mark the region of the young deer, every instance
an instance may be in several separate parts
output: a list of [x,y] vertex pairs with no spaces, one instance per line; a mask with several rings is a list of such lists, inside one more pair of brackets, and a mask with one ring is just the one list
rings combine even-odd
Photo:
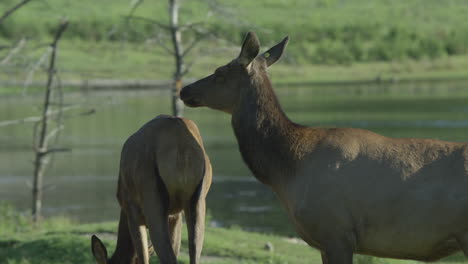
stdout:
[[194,122],[187,119],[168,116],[158,116],[147,123],[135,133],[127,139],[123,147],[121,155],[117,195],[121,209],[117,243],[116,249],[112,257],[108,260],[106,248],[96,236],[92,236],[92,252],[98,264],[113,263],[131,264],[130,263],[149,264],[149,258],[146,226],[148,227],[151,240],[155,250],[162,264],[175,264],[180,247],[181,235],[182,210],[185,214],[188,230],[190,264],[199,263],[204,238],[205,198],[210,187],[212,179],[212,171],[209,159],[205,152],[201,136]]
[[255,34],[248,33],[242,47],[239,57],[219,68],[211,75],[185,87],[181,92],[181,98],[187,106],[196,107],[205,106],[232,114],[231,121],[243,159],[258,180],[272,188],[284,206],[298,233],[307,243],[321,251],[323,263],[334,264],[352,263],[353,253],[365,254],[383,257],[433,261],[461,250],[468,256],[468,144],[426,139],[402,139],[385,137],[366,130],[347,128],[334,128],[304,127],[289,120],[283,111],[273,90],[266,69],[279,59],[289,39],[287,38],[266,52],[259,55],[259,42]]

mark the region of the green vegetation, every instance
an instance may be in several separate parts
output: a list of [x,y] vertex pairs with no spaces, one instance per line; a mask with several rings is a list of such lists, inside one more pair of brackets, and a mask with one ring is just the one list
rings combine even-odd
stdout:
[[[0,219],[11,219],[10,224],[0,226],[0,257],[1,263],[10,264],[62,264],[93,263],[90,248],[90,240],[91,234],[99,234],[111,253],[115,249],[117,222],[110,222],[95,224],[87,224],[77,225],[64,218],[55,218],[47,219],[40,227],[34,228],[26,221],[15,222],[11,215],[25,219],[26,217],[20,215],[9,206],[5,204],[0,204]],[[319,253],[297,240],[276,236],[245,232],[237,228],[225,229],[207,227],[203,255],[203,263],[231,264],[238,263],[307,263],[319,261]],[[181,263],[188,263],[188,253],[187,234],[184,226],[182,250],[180,258]],[[265,246],[269,241],[274,247],[273,251],[266,250]],[[158,263],[154,256],[151,263]]]
[[[220,8],[210,8],[206,1],[185,1],[181,10],[181,19],[187,23],[199,21],[225,41],[211,39],[202,41],[187,58],[188,63],[194,62],[189,78],[196,78],[209,74],[217,67],[228,62],[237,55],[240,44],[246,31],[254,29],[259,35],[263,48],[267,48],[287,35],[291,37],[284,59],[269,70],[277,83],[314,83],[362,80],[450,79],[457,78],[468,78],[468,25],[463,21],[468,9],[468,2],[461,0],[440,1],[436,0],[377,0],[373,1],[359,0],[346,1],[330,0],[262,0],[258,1],[242,0],[218,0]],[[14,80],[20,83],[18,88],[0,87],[0,94],[23,92],[21,85],[27,78],[33,66],[45,52],[61,16],[69,18],[71,23],[59,45],[58,66],[63,80],[113,79],[148,79],[171,80],[173,69],[173,59],[151,36],[162,31],[148,20],[135,19],[129,24],[125,18],[130,9],[130,0],[75,1],[69,0],[49,0],[45,1],[32,1],[9,18],[0,27],[0,46],[10,47],[22,37],[27,37],[26,47],[0,71],[0,80]],[[167,1],[146,1],[136,11],[135,16],[167,21]],[[4,10],[13,5],[17,0],[0,1],[0,10]],[[37,70],[33,80],[44,80],[46,75]],[[0,59],[8,53],[8,49],[0,49]]]
[[[28,221],[22,221],[27,218],[21,215],[8,205],[0,203],[0,219],[8,221],[8,225],[0,225],[0,260],[6,264],[64,264],[93,263],[90,248],[90,238],[93,233],[101,237],[110,253],[114,250],[116,239],[117,222],[107,222],[95,224],[75,224],[64,218],[56,218],[46,219],[40,227],[32,227]],[[292,263],[320,263],[320,253],[306,245],[299,239],[247,232],[235,227],[229,229],[208,227],[206,231],[202,263],[230,264],[239,263],[249,264],[254,263],[277,264]],[[417,262],[411,261],[393,260],[355,255],[355,263],[360,264],[403,263],[408,264]],[[179,259],[181,263],[189,263],[188,254],[187,234],[184,227],[182,250]],[[459,253],[439,263],[462,263],[466,259]],[[272,244],[273,250],[266,250],[266,243]],[[154,255],[151,263],[158,263]],[[18,218],[23,219],[18,222]]]
[[[271,44],[288,34],[295,43],[290,49],[291,59],[299,63],[338,64],[357,62],[380,61],[392,61],[406,59],[436,58],[468,53],[468,26],[465,22],[465,15],[468,10],[468,2],[461,0],[448,0],[444,1],[432,0],[377,0],[373,1],[359,0],[346,1],[330,0],[263,0],[259,1],[239,0],[219,0],[219,7],[210,9],[209,1],[185,1],[181,11],[181,19],[187,22],[206,21],[206,26],[219,36],[238,44],[247,30],[256,30],[263,43]],[[44,40],[50,38],[54,31],[59,18],[66,15],[72,22],[65,37],[69,39],[97,42],[126,42],[141,43],[160,29],[145,20],[137,19],[128,24],[125,18],[129,13],[131,0],[76,1],[68,0],[51,0],[47,1],[34,1],[6,21],[0,28],[0,38],[13,39],[23,36]],[[164,22],[167,21],[167,1],[145,1],[136,12],[136,16],[149,18]],[[16,0],[5,0],[0,3],[0,11],[15,4]]]
[[[466,82],[434,84],[434,80],[468,78],[468,25],[465,21],[468,5],[467,0],[349,0],[219,0],[223,11],[215,11],[208,17],[209,8],[205,1],[184,1],[181,17],[185,22],[207,21],[205,25],[226,41],[203,41],[189,60],[197,59],[188,78],[197,78],[208,74],[237,55],[239,46],[246,30],[257,31],[264,49],[288,35],[292,37],[285,58],[269,70],[285,112],[295,121],[307,125],[362,127],[388,136],[435,138],[466,142]],[[62,16],[69,17],[71,25],[59,45],[58,67],[63,80],[110,79],[171,79],[173,65],[172,57],[147,37],[159,30],[150,23],[138,19],[129,24],[124,20],[130,9],[130,0],[48,0],[33,1],[8,19],[0,28],[0,47],[13,45],[20,37],[27,37],[26,49],[0,72],[0,80],[25,80],[32,66],[45,51]],[[74,93],[66,96],[68,103],[83,102],[97,108],[98,113],[90,118],[66,119],[67,136],[61,142],[73,148],[74,153],[58,157],[50,172],[51,177],[73,174],[80,177],[84,170],[91,175],[109,175],[115,172],[122,142],[133,131],[156,114],[169,112],[169,95],[163,92],[143,95],[119,94],[114,92],[106,95],[96,93],[84,99]],[[90,234],[100,234],[111,252],[115,245],[116,222],[93,224],[78,224],[66,218],[47,218],[40,227],[31,226],[29,217],[17,212],[9,205],[0,203],[0,263],[19,264],[92,263],[89,245]],[[245,232],[228,221],[241,223],[243,228],[255,228],[259,221],[268,226],[266,230],[287,236],[293,233],[281,208],[258,215],[234,215],[240,204],[228,203],[222,199],[213,199],[210,207],[230,210],[217,210],[213,217],[224,222],[229,228],[207,228],[204,254],[208,263],[320,263],[320,253],[300,243],[293,243],[280,236]],[[239,156],[227,115],[206,109],[186,109],[186,116],[197,121],[218,175],[230,176],[249,175]],[[29,158],[31,126],[3,128],[4,146],[12,150],[1,153],[0,168],[14,168],[18,175],[28,175],[30,169],[23,161]],[[36,115],[36,97],[15,97],[10,101],[6,100],[0,104],[0,121]],[[166,1],[145,1],[135,15],[167,21]],[[78,193],[80,202],[94,203],[96,196],[82,194],[87,183],[71,183],[66,192],[67,198]],[[410,261],[385,260],[376,258],[356,256],[355,263],[415,263]],[[21,93],[26,89],[19,85],[15,87],[0,87],[0,95]],[[466,259],[459,254],[440,263],[461,263]],[[0,8],[3,12],[18,0],[1,0]],[[187,242],[183,242],[182,263],[188,263]],[[27,87],[28,93],[42,92],[43,87]],[[45,80],[44,72],[38,71],[33,80]],[[274,252],[264,250],[265,242],[273,243]],[[335,86],[328,83],[357,82],[347,86]],[[358,84],[363,80],[377,80],[370,85]],[[389,80],[406,81],[393,86]],[[112,204],[116,206],[113,195],[115,187],[112,183]],[[1,59],[9,49],[0,49]],[[272,201],[256,201],[260,206]],[[415,83],[405,80],[430,80]],[[104,155],[102,150],[111,152]]]
[[[98,43],[79,40],[65,40],[59,44],[59,54],[57,60],[57,66],[60,71],[60,75],[63,80],[114,79],[145,79],[168,80],[172,77],[173,66],[172,59],[159,47],[148,44],[102,42]],[[393,80],[399,81],[420,79],[425,80],[453,79],[468,78],[468,56],[441,57],[436,59],[408,60],[389,62],[355,62],[352,66],[342,65],[291,64],[287,62],[291,51],[300,44],[293,39],[286,50],[285,58],[269,69],[273,80],[277,84],[284,84],[299,83],[313,85],[334,82],[338,84],[343,82],[380,79],[384,81]],[[16,57],[14,62],[17,66],[0,69],[0,80],[16,80],[21,84],[17,87],[0,87],[0,94],[42,91],[43,87],[30,87],[26,89],[21,85],[27,78],[30,70],[30,64],[37,61],[47,48],[28,50],[24,55]],[[187,77],[192,79],[202,77],[212,73],[218,66],[226,64],[238,54],[238,50],[231,49],[227,50],[216,50],[203,56],[197,57],[191,71]],[[34,81],[45,80],[46,74],[39,69],[34,76]],[[240,45],[240,41],[236,45],[237,49]],[[193,57],[187,59],[192,62]],[[28,46],[34,46],[31,42]]]

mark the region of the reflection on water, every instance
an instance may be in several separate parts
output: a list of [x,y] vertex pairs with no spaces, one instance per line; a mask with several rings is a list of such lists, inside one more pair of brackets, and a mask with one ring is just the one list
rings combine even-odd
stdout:
[[[170,112],[168,91],[126,91],[122,92],[95,92],[68,94],[65,102],[71,104],[82,104],[97,111],[95,115],[65,119],[65,129],[60,138],[60,146],[71,148],[72,152],[56,154],[52,160],[45,181],[44,211],[48,215],[66,215],[81,221],[115,220],[118,216],[118,207],[115,195],[120,150],[124,140],[147,121],[159,114]],[[291,119],[305,125],[362,127],[388,136],[403,137],[425,137],[467,142],[468,134],[468,84],[457,82],[447,83],[398,85],[388,86],[362,85],[338,87],[333,86],[278,88],[277,92],[280,100]],[[223,113],[201,108],[185,110],[186,116],[196,121],[200,129],[209,155],[212,161],[214,174],[212,187],[208,196],[208,209],[213,224],[223,226],[241,225],[245,229],[286,234],[293,234],[290,223],[273,193],[253,177],[242,162],[230,124],[229,116]],[[0,199],[9,201],[25,211],[29,208],[31,201],[30,189],[32,173],[32,158],[31,145],[32,123],[0,128]],[[11,97],[0,98],[0,121],[38,115],[39,96]]]

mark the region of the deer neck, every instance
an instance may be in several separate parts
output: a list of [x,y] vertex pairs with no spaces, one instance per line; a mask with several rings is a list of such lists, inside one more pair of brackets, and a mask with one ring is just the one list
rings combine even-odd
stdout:
[[110,260],[109,263],[116,264],[123,264],[134,263],[136,256],[136,252],[134,248],[128,226],[127,217],[125,213],[121,210],[119,225],[118,230],[118,234],[117,243],[115,251]]
[[263,183],[269,185],[275,189],[275,185],[280,185],[285,184],[284,178],[294,173],[297,155],[293,152],[296,139],[294,136],[301,127],[289,120],[283,111],[275,94],[268,76],[263,71],[263,75],[248,81],[246,80],[242,86],[239,104],[235,108],[232,114],[232,125],[238,141],[240,151],[244,161],[257,179]]

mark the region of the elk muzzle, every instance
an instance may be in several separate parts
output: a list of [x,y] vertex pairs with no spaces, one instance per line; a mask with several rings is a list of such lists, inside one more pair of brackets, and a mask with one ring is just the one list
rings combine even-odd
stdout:
[[193,91],[193,87],[190,86],[192,85],[188,85],[184,87],[183,87],[180,93],[180,98],[184,103],[186,106],[191,107],[197,107],[201,106],[201,104],[195,97]]

